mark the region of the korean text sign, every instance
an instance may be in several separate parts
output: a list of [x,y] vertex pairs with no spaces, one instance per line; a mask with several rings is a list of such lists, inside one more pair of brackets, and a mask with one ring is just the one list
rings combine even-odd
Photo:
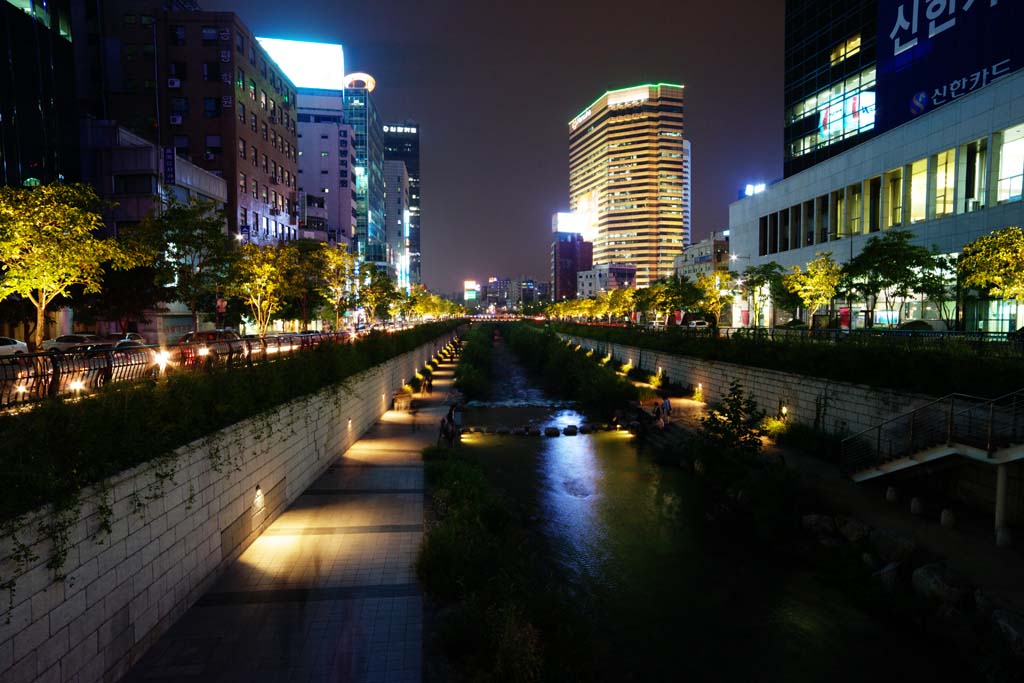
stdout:
[[1024,18],[1024,3],[1019,0],[880,0],[877,45],[877,107],[876,130],[886,130],[973,92],[1014,71],[1024,64],[1024,43],[1018,35]]

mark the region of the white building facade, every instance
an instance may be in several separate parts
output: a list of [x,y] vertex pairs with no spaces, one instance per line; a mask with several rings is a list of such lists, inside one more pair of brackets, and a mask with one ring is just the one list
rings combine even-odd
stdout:
[[[755,265],[776,261],[788,270],[792,266],[803,266],[821,252],[829,252],[841,264],[858,254],[870,238],[887,230],[908,230],[914,234],[913,243],[955,255],[968,243],[999,228],[1024,224],[1024,71],[1018,71],[883,133],[847,151],[768,187],[765,192],[737,201],[730,206],[731,251]],[[971,319],[964,319],[969,330],[1001,331],[1014,330],[1024,323],[1024,313],[1015,302],[992,302]],[[920,302],[909,317],[935,318],[934,312]],[[855,304],[850,314],[853,326],[858,326],[864,306]]]
[[386,160],[383,165],[385,184],[384,219],[386,235],[388,268],[398,287],[408,292],[410,287],[410,181],[405,162],[400,160]]
[[352,128],[344,123],[342,92],[300,88],[298,94],[298,141],[299,149],[298,170],[299,176],[298,189],[304,203],[300,233],[302,237],[350,246],[355,232],[355,189],[352,176],[355,161]]
[[627,264],[600,264],[589,270],[577,272],[577,299],[594,297],[614,289],[628,288],[636,285],[637,268],[633,265]]

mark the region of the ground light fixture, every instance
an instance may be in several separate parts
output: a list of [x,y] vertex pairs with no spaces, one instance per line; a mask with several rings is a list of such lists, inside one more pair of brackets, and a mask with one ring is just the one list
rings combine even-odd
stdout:
[[78,392],[82,391],[85,387],[84,383],[80,380],[76,380],[71,382],[69,386],[73,391]]
[[208,347],[201,347],[198,351],[198,355],[204,357],[209,355],[210,351]]
[[168,364],[170,360],[170,353],[166,349],[162,349],[156,353],[156,363],[158,366],[161,373],[165,371]]

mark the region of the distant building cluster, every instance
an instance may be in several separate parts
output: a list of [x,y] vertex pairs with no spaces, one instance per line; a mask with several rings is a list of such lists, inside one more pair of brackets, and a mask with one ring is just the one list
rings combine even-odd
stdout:
[[257,37],[234,12],[203,11],[195,0],[114,0],[80,3],[69,0],[11,0],[0,4],[0,49],[9,63],[0,77],[0,184],[28,187],[59,181],[83,181],[94,185],[103,198],[118,204],[106,217],[111,232],[144,219],[159,194],[213,199],[224,209],[228,231],[241,241],[265,244],[304,238],[346,246],[364,262],[377,264],[407,290],[421,282],[419,126],[416,122],[386,123],[371,96],[377,83],[366,73],[346,73],[342,45]]

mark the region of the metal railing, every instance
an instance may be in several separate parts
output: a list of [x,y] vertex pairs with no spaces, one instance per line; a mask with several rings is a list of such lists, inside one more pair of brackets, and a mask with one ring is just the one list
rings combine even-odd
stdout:
[[1014,444],[1024,443],[1024,389],[993,399],[987,399],[961,394],[951,394],[924,405],[910,412],[897,416],[843,440],[841,447],[841,460],[844,474],[848,475],[916,454],[928,449],[943,445],[961,444],[980,449],[990,457],[999,450]]
[[108,384],[153,379],[166,372],[195,371],[224,366],[239,366],[272,361],[278,357],[313,348],[324,343],[345,343],[351,338],[347,333],[315,333],[311,334],[277,335],[264,338],[240,338],[181,344],[166,347],[136,345],[121,347],[84,347],[63,352],[49,352],[0,356],[0,409],[7,409],[58,396],[85,396]]

